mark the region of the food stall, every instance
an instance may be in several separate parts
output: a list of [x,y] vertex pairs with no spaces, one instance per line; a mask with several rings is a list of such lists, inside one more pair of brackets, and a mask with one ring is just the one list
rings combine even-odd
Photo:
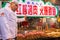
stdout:
[[[17,40],[60,40],[60,30],[57,20],[59,19],[57,19],[59,15],[58,16],[52,17],[27,17],[28,25],[29,26],[25,28],[25,29],[20,26],[20,27],[17,37],[18,35]],[[51,0],[52,1],[48,0],[54,4],[55,2],[56,4],[56,0],[53,1]],[[47,2],[49,1],[45,0],[45,2]],[[57,2],[56,6],[58,4]],[[42,21],[41,22],[41,20],[42,20]]]
[[[51,5],[50,5],[51,3],[49,4],[48,0],[44,0],[44,4],[43,1],[42,1],[41,0],[39,1],[39,0],[38,1],[35,0],[35,1],[34,0],[32,2],[28,0],[23,0],[23,2],[20,0],[18,5],[19,7],[17,11],[17,19],[20,19],[23,18],[25,15],[27,15],[27,18],[26,21],[20,22],[21,20],[18,20],[17,24],[19,25],[17,27],[18,28],[17,40],[60,40],[60,28],[59,25],[57,21],[58,19],[57,19],[59,15],[57,16],[55,15],[56,14],[56,9],[54,9],[55,10],[51,9],[51,10],[48,10],[46,9],[45,11],[41,11],[46,8],[46,5],[48,5],[48,9],[49,7],[53,8],[53,6],[56,8],[54,5],[56,4],[57,5],[58,4],[59,5],[58,3],[56,4],[56,1],[55,0],[54,1],[51,0],[51,1],[49,0],[51,2],[54,4],[52,7],[51,7]],[[39,7],[42,7],[44,5],[44,7],[39,9]],[[46,5],[44,5],[45,2],[48,2],[48,3],[46,3]],[[25,1],[28,1],[25,3]],[[37,11],[40,11],[40,12],[37,12]],[[53,17],[51,16],[53,14]],[[39,4],[39,2],[41,3]],[[52,12],[51,10],[53,10]],[[40,15],[38,15],[40,13]],[[36,3],[34,4],[34,3]],[[27,4],[25,5],[25,4]],[[36,5],[34,6],[34,5]],[[26,10],[28,10],[26,11]],[[50,11],[48,12],[48,11]],[[48,13],[50,13],[48,14]],[[40,1],[41,1],[41,2]],[[30,3],[31,3],[31,4]],[[55,4],[54,3],[55,3]],[[29,4],[30,4],[30,5]],[[48,4],[49,4],[49,5]],[[22,5],[22,6],[21,5]],[[28,7],[27,6],[28,6]],[[26,7],[27,7],[27,8]],[[46,10],[47,10],[47,11]],[[41,13],[40,12],[41,12]],[[44,14],[43,14],[44,13]],[[47,14],[46,14],[47,13]],[[52,14],[51,14],[52,13]],[[44,15],[45,14],[45,15]],[[49,16],[48,16],[49,15]]]
[[[41,30],[40,27],[38,27],[39,25],[37,26],[37,24],[32,24],[32,25],[28,26],[29,28],[25,29],[20,27],[20,29],[17,36],[19,37],[17,38],[18,40],[40,40],[41,39],[41,40],[60,40],[60,29],[58,28],[58,26],[55,26],[55,25],[57,25],[56,23],[53,28],[53,26],[52,27],[48,25],[47,23],[45,23],[46,21],[45,21],[44,24],[41,26],[42,28]],[[35,27],[33,26],[32,25],[35,25]],[[34,21],[34,23],[37,23]],[[39,21],[36,21],[39,22]],[[31,21],[33,21],[31,20]],[[39,19],[39,18],[38,18]],[[36,20],[36,19],[35,20]],[[44,19],[43,19],[44,20]],[[45,20],[46,20],[46,19]],[[51,21],[50,21],[51,22]],[[32,27],[32,28],[31,27]],[[38,28],[37,27],[38,27]]]

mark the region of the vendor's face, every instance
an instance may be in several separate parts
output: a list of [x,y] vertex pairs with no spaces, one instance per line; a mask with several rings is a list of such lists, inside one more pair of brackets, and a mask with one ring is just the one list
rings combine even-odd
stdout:
[[18,9],[18,4],[13,3],[11,4],[11,8],[14,12],[15,11]]

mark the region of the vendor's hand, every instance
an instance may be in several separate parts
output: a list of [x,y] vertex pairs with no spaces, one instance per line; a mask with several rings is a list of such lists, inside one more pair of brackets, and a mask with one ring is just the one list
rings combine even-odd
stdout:
[[27,20],[27,16],[24,16],[25,20],[26,22]]

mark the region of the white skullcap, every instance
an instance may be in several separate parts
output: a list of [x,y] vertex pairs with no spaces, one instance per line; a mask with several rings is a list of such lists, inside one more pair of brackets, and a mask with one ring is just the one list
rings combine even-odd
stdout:
[[18,4],[18,0],[13,0],[10,2],[16,2],[14,3]]

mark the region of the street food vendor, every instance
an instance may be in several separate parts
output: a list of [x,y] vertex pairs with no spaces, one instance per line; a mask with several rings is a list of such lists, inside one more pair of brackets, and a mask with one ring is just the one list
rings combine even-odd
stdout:
[[17,21],[15,11],[17,10],[18,6],[17,4],[19,3],[14,2],[10,2],[8,7],[2,8],[0,11],[0,38],[3,40],[15,40],[15,39],[17,32],[17,22],[16,19]]

